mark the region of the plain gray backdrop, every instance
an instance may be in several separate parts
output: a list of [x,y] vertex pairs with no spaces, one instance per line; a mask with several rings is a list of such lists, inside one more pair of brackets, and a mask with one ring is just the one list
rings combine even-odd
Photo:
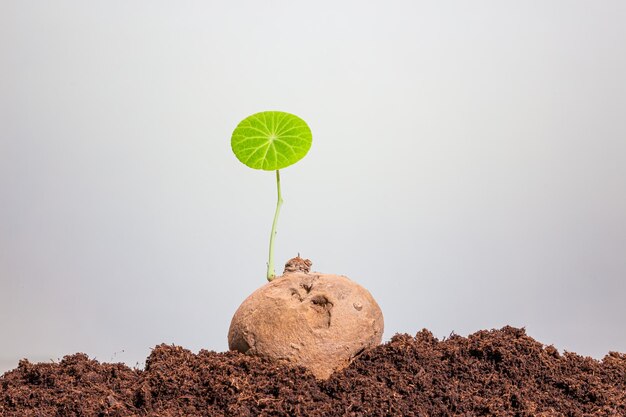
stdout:
[[284,110],[298,115],[310,124],[315,142],[306,159],[282,172],[284,204],[278,227],[277,265],[298,254],[312,259],[316,271],[347,275],[369,289],[385,312],[385,340],[398,332],[414,333],[428,327],[439,338],[509,325],[521,327],[542,343],[601,359],[610,350],[626,352],[626,1],[169,1],[0,1],[0,372],[15,367],[20,357],[44,362],[80,351],[99,360],[141,365],[153,346],[163,342],[224,352],[230,318],[242,300],[264,282],[267,247],[276,196],[273,172],[254,171],[237,162],[230,149],[230,133],[241,119],[260,110]]

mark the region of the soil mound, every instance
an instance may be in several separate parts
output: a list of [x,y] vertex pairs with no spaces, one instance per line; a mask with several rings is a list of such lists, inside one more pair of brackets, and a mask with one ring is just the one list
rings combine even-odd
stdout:
[[287,367],[235,352],[217,353],[203,350],[196,354],[177,346],[159,345],[150,353],[144,370],[132,369],[124,365],[100,363],[80,353],[64,357],[59,363],[33,364],[23,359],[17,368],[0,376],[0,416],[7,416],[285,416],[555,416],[626,416],[626,355],[612,352],[600,361],[570,353],[560,354],[553,346],[545,346],[526,335],[523,329],[505,327],[499,330],[480,331],[466,338],[455,335],[440,341],[425,329],[415,336],[397,335],[389,342],[362,354],[348,367],[324,381],[317,380],[303,368]]

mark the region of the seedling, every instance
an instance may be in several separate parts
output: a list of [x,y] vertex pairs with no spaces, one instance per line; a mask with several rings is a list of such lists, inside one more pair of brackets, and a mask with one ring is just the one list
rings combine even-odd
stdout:
[[312,140],[311,130],[303,120],[289,113],[269,111],[255,114],[241,121],[233,133],[231,143],[233,151],[240,161],[251,168],[276,172],[278,198],[270,236],[269,255],[267,266],[267,283],[248,296],[233,315],[228,334],[229,348],[243,353],[306,367],[318,378],[327,379],[333,372],[346,366],[365,350],[380,344],[384,328],[384,319],[379,306],[368,291],[345,276],[310,271],[311,260],[297,257],[288,261],[280,279],[275,279],[274,258],[274,243],[278,218],[283,201],[280,186],[280,170],[297,162],[305,156],[310,148]]
[[277,195],[277,203],[270,236],[269,251],[269,258],[267,264],[267,280],[272,281],[276,276],[274,262],[274,241],[278,219],[283,202],[280,185],[280,170],[294,164],[303,158],[308,152],[312,143],[312,132],[304,120],[290,113],[275,111],[266,111],[251,115],[240,122],[232,133],[231,146],[236,157],[244,164],[251,168],[269,171],[276,171]]

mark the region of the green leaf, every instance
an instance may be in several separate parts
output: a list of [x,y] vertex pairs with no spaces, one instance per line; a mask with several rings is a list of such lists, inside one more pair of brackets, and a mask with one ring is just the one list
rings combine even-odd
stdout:
[[275,111],[267,111],[254,114],[241,121],[233,132],[231,140],[231,147],[237,158],[244,164],[252,168],[271,171],[285,168],[297,162],[305,156],[311,147],[312,139],[311,131],[307,124],[300,118],[290,113]]

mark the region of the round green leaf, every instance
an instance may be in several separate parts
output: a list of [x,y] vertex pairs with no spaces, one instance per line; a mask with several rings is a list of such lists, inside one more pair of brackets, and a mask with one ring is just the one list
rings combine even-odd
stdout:
[[254,114],[241,121],[233,132],[231,142],[232,151],[240,161],[251,168],[271,171],[287,167],[297,162],[305,156],[311,147],[312,139],[311,131],[307,124],[300,118],[290,113],[275,111],[267,111]]

